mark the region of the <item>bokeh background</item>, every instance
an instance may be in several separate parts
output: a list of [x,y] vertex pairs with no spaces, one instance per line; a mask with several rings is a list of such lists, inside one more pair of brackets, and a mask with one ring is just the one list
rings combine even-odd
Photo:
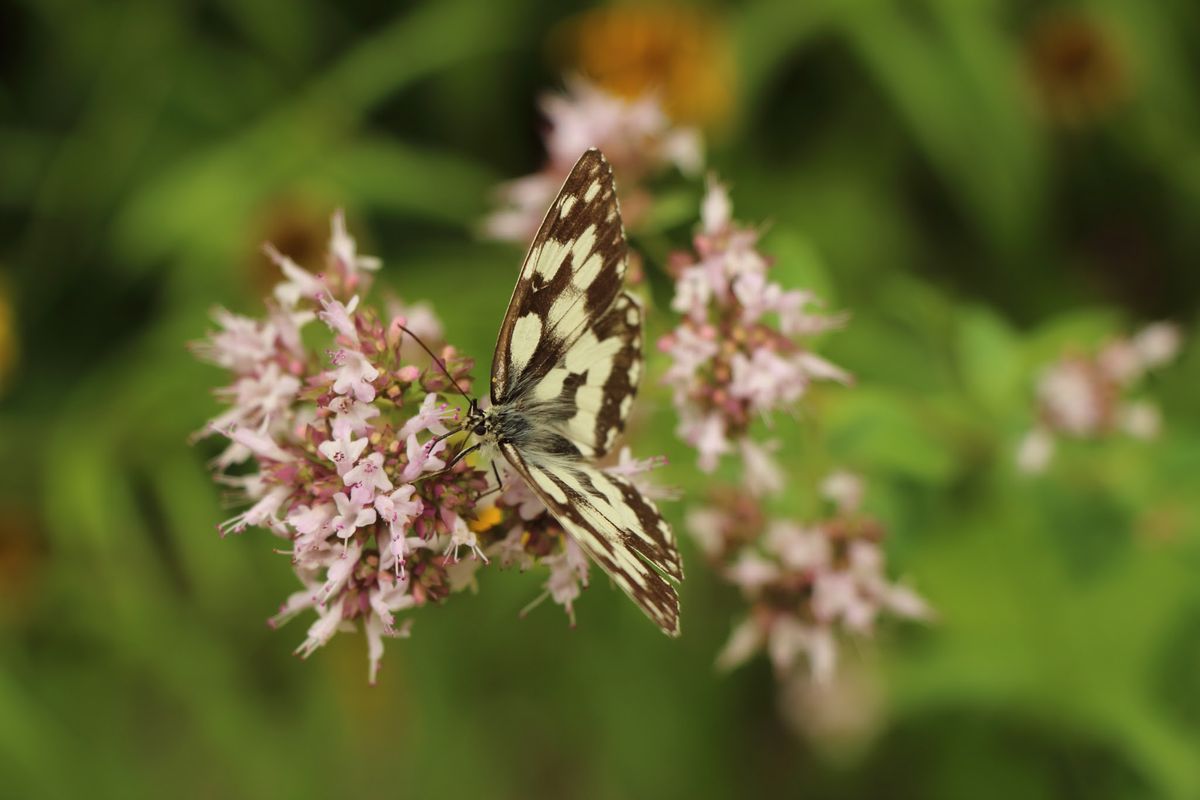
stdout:
[[[1153,444],[1120,439],[1067,445],[1044,477],[1020,476],[1011,454],[1033,418],[1032,391],[1039,364],[1154,319],[1176,319],[1194,342],[1200,285],[1200,7],[1190,0],[1053,2],[982,0],[822,0],[595,8],[546,0],[414,3],[25,1],[4,4],[0,42],[0,794],[16,797],[524,797],[569,798],[800,796],[811,798],[1200,797],[1200,348],[1191,346],[1148,387],[1164,411],[1165,433]],[[343,206],[366,251],[384,257],[381,285],[437,305],[451,340],[486,362],[521,253],[476,235],[497,183],[537,169],[542,158],[536,97],[581,68],[620,92],[660,85],[672,114],[706,130],[710,165],[732,184],[737,217],[770,222],[766,243],[784,285],[812,287],[854,317],[821,351],[858,375],[856,387],[815,391],[796,420],[778,426],[799,511],[826,469],[847,465],[868,477],[868,507],[890,526],[890,562],[940,610],[934,625],[889,625],[845,653],[862,691],[833,705],[859,722],[806,730],[762,661],[721,677],[711,663],[742,607],[734,591],[714,579],[685,540],[684,638],[670,642],[607,588],[584,594],[575,631],[550,604],[519,621],[516,613],[539,589],[531,575],[487,574],[481,593],[418,612],[412,640],[390,643],[378,686],[367,687],[363,639],[343,634],[305,663],[292,657],[306,621],[271,632],[263,624],[295,581],[271,537],[256,531],[221,541],[213,526],[231,514],[205,468],[216,446],[186,441],[218,408],[208,391],[225,377],[187,354],[215,303],[253,314],[274,276],[258,245],[267,238],[305,264],[318,257],[331,209]],[[649,390],[635,448],[672,456],[667,479],[698,497],[707,485],[673,435],[664,392]]]

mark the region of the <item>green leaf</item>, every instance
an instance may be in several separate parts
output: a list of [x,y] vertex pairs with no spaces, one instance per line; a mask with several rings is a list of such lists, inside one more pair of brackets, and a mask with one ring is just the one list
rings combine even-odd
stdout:
[[955,461],[949,445],[926,423],[920,419],[902,395],[882,389],[860,387],[846,393],[827,408],[828,447],[839,462],[868,468],[874,471],[891,471],[928,484],[946,484],[955,471]]
[[990,411],[997,413],[1016,406],[1027,400],[1023,393],[1025,375],[1018,337],[1002,318],[987,308],[973,306],[962,310],[959,316],[957,347],[958,368],[964,384],[971,397]]

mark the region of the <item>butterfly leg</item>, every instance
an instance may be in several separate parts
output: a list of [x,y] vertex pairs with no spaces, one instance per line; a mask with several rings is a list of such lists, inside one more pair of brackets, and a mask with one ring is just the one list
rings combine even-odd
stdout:
[[482,447],[483,443],[481,442],[459,452],[441,469],[435,472],[421,475],[414,479],[413,483],[440,476],[449,472],[463,459],[468,455]]
[[503,489],[503,485],[495,460],[492,460],[491,467],[496,480],[496,485],[492,488],[478,495],[477,500],[501,491]]
[[467,456],[483,447],[482,441],[457,453],[446,466],[442,471],[443,472],[449,471]]

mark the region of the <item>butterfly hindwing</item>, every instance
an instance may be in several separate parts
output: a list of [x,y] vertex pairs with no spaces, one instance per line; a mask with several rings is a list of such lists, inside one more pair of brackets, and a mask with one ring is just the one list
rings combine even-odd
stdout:
[[682,580],[682,567],[668,527],[654,506],[623,478],[611,475],[583,462],[544,462],[527,458],[513,446],[501,444],[501,452],[525,482],[540,498],[563,528],[633,601],[665,632],[675,637],[679,632],[679,603],[677,593],[664,574],[675,580]]
[[598,149],[587,150],[572,170],[547,213],[525,259],[498,338],[492,365],[491,397],[493,404],[505,404],[525,394],[560,361],[578,338],[611,306],[621,289],[627,262],[627,248],[610,166]]

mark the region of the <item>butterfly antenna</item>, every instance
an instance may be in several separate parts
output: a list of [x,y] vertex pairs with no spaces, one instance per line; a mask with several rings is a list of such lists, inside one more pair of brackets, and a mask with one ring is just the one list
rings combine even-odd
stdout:
[[456,389],[469,403],[474,404],[473,400],[465,391],[449,371],[442,360],[437,356],[433,352],[416,334],[403,325],[398,325],[397,327],[412,337],[429,356],[432,360],[449,380]]

